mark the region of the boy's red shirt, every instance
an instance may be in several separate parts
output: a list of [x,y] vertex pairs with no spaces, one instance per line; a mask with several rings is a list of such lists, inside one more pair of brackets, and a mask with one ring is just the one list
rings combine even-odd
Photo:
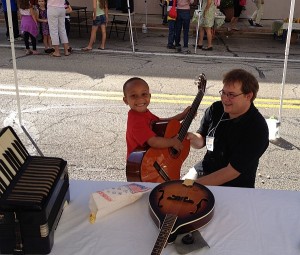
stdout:
[[144,146],[148,139],[155,136],[157,135],[152,131],[152,125],[154,121],[158,121],[159,119],[156,115],[152,114],[148,109],[146,112],[138,112],[131,110],[130,109],[128,113],[127,126],[126,136],[127,148],[127,159],[133,150],[139,146]]

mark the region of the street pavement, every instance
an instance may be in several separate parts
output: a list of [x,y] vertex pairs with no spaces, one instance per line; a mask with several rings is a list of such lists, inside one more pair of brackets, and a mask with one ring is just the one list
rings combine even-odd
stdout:
[[[45,155],[62,157],[68,160],[70,178],[78,179],[125,181],[125,135],[127,106],[122,102],[122,84],[131,76],[140,76],[149,82],[153,95],[150,109],[159,116],[171,116],[182,110],[191,103],[197,91],[193,81],[194,77],[201,72],[205,73],[208,79],[208,88],[198,113],[190,128],[191,132],[196,130],[206,107],[214,101],[219,99],[217,92],[221,87],[222,74],[230,69],[240,67],[252,72],[259,79],[260,91],[256,104],[266,118],[273,116],[278,117],[278,110],[285,54],[285,44],[273,38],[271,34],[257,35],[219,33],[214,41],[214,51],[204,53],[200,50],[188,55],[180,54],[166,49],[167,30],[150,28],[145,35],[138,28],[137,33],[136,53],[132,52],[130,41],[113,36],[107,40],[107,47],[106,51],[94,50],[85,54],[80,49],[88,43],[89,34],[82,31],[82,37],[78,37],[77,30],[72,31],[70,42],[75,51],[70,57],[52,58],[45,54],[34,56],[25,56],[23,42],[15,42],[16,50],[17,77],[20,90],[22,122]],[[299,100],[300,93],[299,80],[299,58],[300,50],[299,42],[291,46],[284,90],[285,99],[280,130],[280,138],[272,142],[260,162],[256,184],[257,188],[300,190],[299,173],[300,169],[299,162],[300,137]],[[19,120],[18,116],[13,65],[9,43],[1,35],[0,46],[0,83],[1,107],[0,118],[2,125],[13,125],[18,131],[32,153],[37,154],[35,150],[16,124]],[[182,169],[182,175],[203,155],[204,151],[192,150]],[[191,32],[190,47],[195,39]],[[42,45],[39,43],[39,51],[42,52]],[[0,35],[4,33],[0,28]]]

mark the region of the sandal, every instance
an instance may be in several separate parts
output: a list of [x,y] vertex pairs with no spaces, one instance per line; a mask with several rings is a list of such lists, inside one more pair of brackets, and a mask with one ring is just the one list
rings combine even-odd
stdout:
[[92,51],[92,49],[90,48],[85,47],[85,48],[80,49],[85,52]]
[[213,49],[213,47],[203,47],[202,50],[205,51],[212,51]]
[[61,55],[56,55],[52,53],[53,54],[49,54],[49,56],[54,57],[61,57]]

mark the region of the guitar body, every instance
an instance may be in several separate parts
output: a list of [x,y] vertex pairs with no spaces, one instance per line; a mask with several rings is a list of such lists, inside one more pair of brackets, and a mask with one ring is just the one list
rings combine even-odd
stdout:
[[[178,234],[184,234],[195,230],[208,224],[213,217],[215,200],[211,191],[206,187],[191,180],[173,180],[175,181],[170,181],[157,185],[151,192],[149,198],[149,209],[151,217],[160,230],[161,230],[154,251],[160,250],[164,248],[163,242],[170,243],[174,242]],[[169,222],[165,229],[163,229],[167,218],[169,218]],[[158,252],[154,252],[151,254],[161,254]],[[167,226],[172,223],[172,228]]]
[[[190,141],[185,138],[182,142],[183,146],[183,150],[173,153],[172,148],[163,148],[161,149],[149,147],[147,148],[140,148],[132,153],[129,157],[127,161],[126,172],[127,180],[130,181],[148,182],[161,183],[166,181],[159,173],[157,169],[153,166],[156,161],[160,167],[161,167],[171,180],[179,180],[181,167],[184,161],[187,157],[189,153],[190,149]],[[163,134],[163,137],[170,138],[176,136],[181,126],[180,122],[176,120],[172,120],[167,123],[157,123],[153,129],[157,134]]]
[[134,182],[148,182],[161,183],[167,181],[180,179],[180,171],[183,163],[189,154],[190,148],[190,141],[186,139],[186,134],[191,123],[194,118],[201,101],[203,97],[206,85],[206,79],[204,73],[199,76],[198,92],[187,115],[182,123],[177,120],[173,119],[168,122],[161,122],[155,123],[152,129],[158,136],[169,138],[177,136],[179,141],[181,141],[183,146],[182,150],[177,151],[173,148],[164,148],[140,147],[135,149],[128,157],[126,167],[126,171],[127,181]]

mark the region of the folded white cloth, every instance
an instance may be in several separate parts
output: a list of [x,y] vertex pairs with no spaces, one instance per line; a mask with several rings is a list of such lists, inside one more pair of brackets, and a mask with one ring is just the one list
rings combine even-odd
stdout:
[[148,192],[151,188],[146,187],[142,185],[134,183],[130,183],[116,188],[112,188],[100,191],[95,192],[91,194],[89,202],[89,207],[91,212],[90,215],[90,223],[95,223],[96,218],[101,218],[119,209],[136,201],[141,198],[144,193]]

